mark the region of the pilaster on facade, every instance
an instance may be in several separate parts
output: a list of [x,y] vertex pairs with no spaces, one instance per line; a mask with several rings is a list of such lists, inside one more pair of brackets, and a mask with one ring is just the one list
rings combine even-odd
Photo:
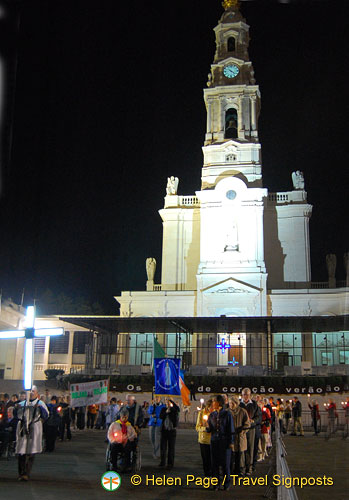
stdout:
[[161,217],[163,221],[162,273],[161,274],[161,280],[162,288],[170,290],[191,290],[195,289],[195,274],[199,260],[200,222],[200,213],[198,199],[194,197],[167,196],[165,200],[165,208],[159,211]]
[[311,280],[309,221],[312,211],[312,206],[307,203],[307,195],[304,190],[279,193],[270,193],[266,201],[264,219],[265,241],[265,257],[269,275],[269,288],[280,288],[287,287],[289,283],[298,283],[300,287],[309,287]]

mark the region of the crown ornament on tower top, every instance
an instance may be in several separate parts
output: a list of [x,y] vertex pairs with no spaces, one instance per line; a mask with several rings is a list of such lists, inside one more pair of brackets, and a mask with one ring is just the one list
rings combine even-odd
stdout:
[[239,3],[239,0],[224,0],[222,3],[223,8],[226,10],[227,10],[233,7],[237,7]]

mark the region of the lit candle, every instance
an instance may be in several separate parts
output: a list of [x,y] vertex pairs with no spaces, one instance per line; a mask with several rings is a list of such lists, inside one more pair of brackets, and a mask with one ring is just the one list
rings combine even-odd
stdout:
[[208,420],[208,415],[204,415],[203,418],[204,420]]
[[202,404],[204,403],[204,399],[202,397],[200,400],[201,405]]

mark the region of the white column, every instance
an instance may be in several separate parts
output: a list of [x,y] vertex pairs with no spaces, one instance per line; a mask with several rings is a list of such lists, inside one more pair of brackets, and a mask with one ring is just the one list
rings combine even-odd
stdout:
[[264,231],[263,227],[264,221],[263,214],[264,210],[264,206],[262,202],[258,202],[255,207],[256,219],[256,228],[257,238],[256,257],[257,265],[265,267],[264,260]]
[[212,105],[211,100],[208,100],[207,107],[207,132],[208,134],[211,133],[212,121],[211,115]]
[[48,369],[49,368],[48,363],[49,365],[49,351],[50,337],[45,337],[45,346],[43,363],[44,365],[44,370]]
[[224,132],[224,126],[225,114],[223,110],[224,108],[223,104],[223,100],[222,96],[219,100],[219,132]]
[[243,139],[244,139],[245,134],[243,124],[243,119],[242,100],[240,95],[239,99],[237,113],[238,122],[237,125],[237,134],[238,138]]
[[311,214],[311,210],[305,210],[304,213],[304,227],[305,249],[305,257],[306,261],[305,264],[306,274],[305,278],[306,282],[310,283],[311,281],[311,269],[310,248],[309,226],[309,223]]
[[72,331],[70,331],[69,336],[68,354],[67,359],[67,373],[70,373],[70,369],[72,365],[73,346],[74,334],[76,333]]
[[255,96],[251,96],[251,130],[254,131],[256,130],[256,98]]

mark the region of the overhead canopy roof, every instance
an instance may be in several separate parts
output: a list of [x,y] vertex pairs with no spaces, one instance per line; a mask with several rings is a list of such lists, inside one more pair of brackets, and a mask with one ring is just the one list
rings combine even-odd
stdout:
[[268,331],[268,324],[272,333],[303,332],[332,332],[349,330],[349,315],[341,316],[310,316],[266,317],[161,317],[124,318],[116,316],[59,316],[61,320],[101,333],[154,333],[158,334],[183,332],[196,333],[231,333],[235,332],[246,333],[264,333]]

